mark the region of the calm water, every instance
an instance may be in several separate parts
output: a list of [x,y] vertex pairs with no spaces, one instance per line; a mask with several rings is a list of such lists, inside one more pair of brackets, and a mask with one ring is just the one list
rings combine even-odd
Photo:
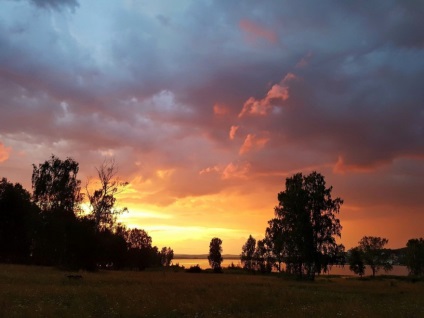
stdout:
[[[177,262],[180,266],[184,266],[185,268],[189,268],[189,267],[198,265],[203,269],[211,268],[207,259],[173,259],[173,264],[177,264]],[[222,263],[221,264],[222,267],[227,267],[233,263],[236,267],[237,265],[241,266],[240,264],[240,260],[234,259],[224,259]]]
[[[207,259],[174,259],[172,264],[177,264],[177,263],[181,266],[188,268],[192,266],[199,265],[203,269],[211,268],[210,267]],[[406,266],[393,266],[393,270],[386,273],[384,270],[380,270],[376,275],[389,275],[404,276],[408,275],[408,272]],[[349,270],[349,265],[342,267],[337,266],[333,266],[328,274],[333,275],[337,275],[350,276],[355,274]],[[235,266],[239,265],[241,267],[240,260],[235,259],[227,259],[229,260],[224,259],[222,263],[222,267],[228,267],[232,262]],[[365,272],[365,276],[368,276],[372,274],[371,269],[367,267]],[[325,273],[321,275],[326,275]]]

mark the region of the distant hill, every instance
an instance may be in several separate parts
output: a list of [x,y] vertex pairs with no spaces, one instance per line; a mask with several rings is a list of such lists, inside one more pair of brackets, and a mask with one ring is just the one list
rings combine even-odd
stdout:
[[[174,257],[174,259],[206,259],[208,258],[208,254],[175,254]],[[222,255],[223,259],[232,259],[236,260],[240,259],[240,256],[238,255],[228,254],[224,254]]]

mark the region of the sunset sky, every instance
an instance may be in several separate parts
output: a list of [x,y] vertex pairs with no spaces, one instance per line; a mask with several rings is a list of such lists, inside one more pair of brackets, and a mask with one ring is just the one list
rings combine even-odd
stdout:
[[285,179],[297,172],[309,173],[314,170],[323,173],[335,196],[345,201],[339,216],[343,227],[341,242],[348,248],[355,246],[365,234],[389,238],[389,248],[405,247],[407,239],[424,236],[424,2],[396,0],[365,1],[225,1],[194,0],[162,1],[133,0],[109,1],[69,0],[0,0],[0,176],[21,184],[31,192],[32,165],[48,160],[52,153],[64,160],[68,156],[80,163],[79,177],[84,185],[105,158],[114,158],[119,168],[120,178],[131,183],[118,202],[130,210],[120,220],[128,226],[143,228],[152,236],[154,245],[172,247],[176,253],[207,253],[211,237],[222,238],[224,253],[238,254],[250,233],[257,239],[262,239],[269,219],[273,218],[278,192],[284,190]]

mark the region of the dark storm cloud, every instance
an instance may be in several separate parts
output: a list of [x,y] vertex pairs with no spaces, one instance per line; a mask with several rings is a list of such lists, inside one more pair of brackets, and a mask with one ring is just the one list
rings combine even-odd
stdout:
[[[339,172],[378,168],[401,157],[423,156],[424,125],[423,94],[424,68],[422,3],[399,1],[350,2],[332,1],[311,2],[307,1],[224,1],[217,3],[183,1],[179,4],[130,1],[124,3],[77,1],[29,1],[40,7],[77,9],[71,17],[55,10],[43,10],[34,15],[29,8],[18,10],[9,6],[10,16],[0,20],[0,57],[1,103],[0,132],[3,136],[25,132],[53,145],[57,140],[69,140],[82,152],[130,147],[137,153],[156,153],[154,161],[169,167],[175,164],[193,173],[217,165],[221,174],[233,161],[249,162],[251,173],[267,173],[331,164]],[[238,116],[249,99],[263,101],[274,85],[287,85],[288,99],[270,99],[266,116]],[[239,127],[233,141],[228,137],[231,125]],[[213,107],[218,104],[226,111],[220,115],[214,114]],[[215,177],[216,192],[225,186]],[[283,83],[286,74],[293,74],[293,80]]]
[[79,5],[79,2],[76,0],[27,0],[31,3],[39,7],[44,8],[49,8],[57,10],[59,10],[65,7],[69,7],[71,10],[75,10]]

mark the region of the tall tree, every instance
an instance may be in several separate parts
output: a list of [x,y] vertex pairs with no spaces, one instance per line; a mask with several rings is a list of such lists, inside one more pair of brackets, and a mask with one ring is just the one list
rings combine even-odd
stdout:
[[378,271],[382,268],[387,272],[393,268],[389,260],[389,253],[384,250],[384,246],[388,243],[388,239],[379,237],[368,236],[364,236],[359,242],[359,248],[363,254],[365,263],[370,266],[372,272],[372,276],[375,276]]
[[420,276],[424,275],[424,239],[422,238],[412,239],[408,240],[407,244],[406,255],[406,264],[410,275]]
[[96,168],[98,177],[100,184],[100,188],[92,192],[89,189],[89,184],[87,184],[86,189],[91,208],[91,217],[94,221],[98,230],[112,229],[116,222],[117,216],[129,210],[125,207],[121,209],[116,207],[116,196],[123,191],[123,190],[129,183],[121,181],[117,176],[118,170],[114,160],[106,161],[106,159],[99,168]]
[[243,246],[242,249],[241,258],[241,262],[244,268],[248,270],[252,270],[254,267],[254,257],[256,244],[256,240],[250,235],[246,242]]
[[284,236],[282,223],[281,219],[275,218],[268,221],[268,225],[269,225],[266,229],[265,235],[264,242],[268,250],[269,257],[274,259],[276,267],[279,273],[281,270],[281,263],[283,263],[287,254],[285,250]]
[[47,265],[52,264],[60,266],[66,266],[75,263],[76,253],[73,242],[78,232],[75,228],[77,227],[77,213],[81,211],[80,206],[83,197],[80,191],[80,186],[81,182],[76,178],[79,170],[79,164],[71,158],[62,160],[52,155],[50,159],[37,166],[33,165],[32,183],[33,189],[33,201],[43,210],[41,227],[37,231],[33,253],[34,262]]
[[218,238],[213,238],[210,243],[209,250],[208,260],[211,267],[215,272],[220,272],[222,271],[221,264],[223,260],[221,253],[222,253],[222,240]]
[[161,262],[162,266],[170,266],[171,263],[173,258],[174,258],[174,250],[169,247],[163,247],[161,250],[160,255],[161,253]]
[[42,211],[58,211],[73,215],[80,210],[80,206],[83,196],[80,191],[81,181],[76,178],[79,170],[79,164],[71,158],[67,158],[66,160],[62,160],[52,155],[50,159],[37,166],[33,164],[32,182],[34,202],[40,207]]
[[263,273],[268,273],[272,271],[272,267],[275,262],[275,259],[270,249],[267,245],[267,241],[264,239],[262,240],[258,240],[256,246],[253,257],[254,259],[254,264],[257,270],[261,271]]
[[286,253],[286,259],[287,269],[301,277],[305,276],[309,279],[314,280],[316,273],[319,273],[329,265],[328,258],[329,251],[342,250],[342,246],[337,245],[335,237],[341,237],[341,227],[340,220],[335,217],[339,212],[343,202],[340,198],[332,199],[331,193],[332,187],[327,188],[324,177],[317,172],[313,172],[305,177],[300,172],[286,179],[286,190],[278,194],[279,205],[275,209],[276,218],[280,220],[283,242]]

